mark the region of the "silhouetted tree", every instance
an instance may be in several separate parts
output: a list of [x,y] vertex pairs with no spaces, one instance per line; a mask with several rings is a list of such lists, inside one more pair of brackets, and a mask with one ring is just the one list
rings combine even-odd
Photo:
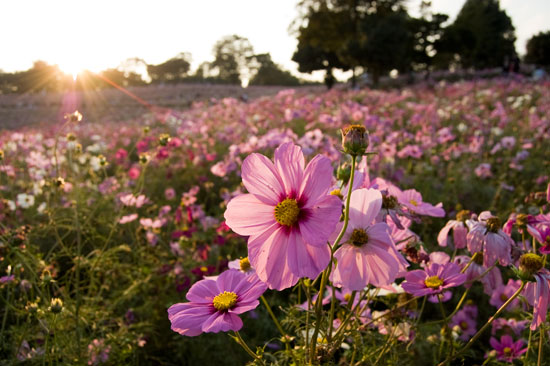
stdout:
[[232,35],[221,38],[214,46],[213,51],[215,59],[210,65],[213,73],[217,74],[216,77],[222,82],[233,84],[240,84],[248,80],[251,76],[251,63],[254,53],[253,48],[248,39],[237,35]]
[[532,36],[528,41],[526,47],[527,52],[525,56],[525,62],[532,63],[541,66],[550,66],[550,31],[545,32],[541,32],[536,35]]
[[258,65],[259,65],[256,72],[250,81],[249,85],[272,85],[295,86],[300,84],[299,80],[289,72],[281,69],[278,65],[273,62],[269,53],[252,56]]
[[292,60],[298,63],[299,72],[310,73],[317,70],[326,70],[325,83],[329,89],[334,84],[333,69],[349,70],[351,66],[344,59],[346,43],[349,38],[349,17],[346,11],[332,10],[328,1],[321,0],[317,2],[313,1],[305,2],[301,5],[308,8],[296,32],[298,40],[297,50],[293,54]]
[[505,59],[516,55],[514,43],[515,39],[514,27],[510,18],[500,7],[498,0],[467,0],[462,8],[453,24],[446,28],[444,35],[439,45],[441,51],[439,64],[446,66],[453,63],[466,68],[473,67],[477,69],[502,66]]
[[148,73],[152,83],[167,82],[180,82],[187,76],[190,68],[190,54],[182,52],[170,59],[158,65],[147,65],[147,73]]

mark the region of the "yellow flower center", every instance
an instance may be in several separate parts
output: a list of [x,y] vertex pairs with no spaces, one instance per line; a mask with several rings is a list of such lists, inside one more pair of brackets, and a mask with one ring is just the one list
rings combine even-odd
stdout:
[[274,210],[274,215],[277,222],[282,225],[290,227],[297,223],[300,212],[300,209],[296,200],[294,199],[288,198],[277,204]]
[[506,301],[508,300],[508,296],[507,295],[503,293],[500,297],[501,301]]
[[488,231],[493,233],[497,233],[499,230],[501,225],[498,217],[492,217],[488,219],[487,218],[487,222],[486,226]]
[[344,300],[347,302],[349,302],[351,299],[351,294],[347,293],[349,294],[345,294],[344,296]]
[[542,269],[543,265],[543,261],[541,257],[541,256],[538,255],[533,253],[525,253],[527,254],[523,254],[520,258],[520,269],[531,274],[537,273],[538,271]]
[[355,246],[360,247],[367,243],[369,239],[368,234],[362,229],[354,229],[351,235],[350,240],[351,244]]
[[205,266],[201,266],[200,269],[202,272],[208,272],[208,268]]
[[460,321],[460,325],[461,329],[465,330],[468,329],[468,323],[466,321],[462,321],[461,323]]
[[249,257],[244,257],[246,258],[242,258],[239,263],[241,271],[246,272],[249,270],[250,270],[251,266],[250,262],[248,258]]
[[528,222],[528,215],[524,214],[518,214],[516,218],[516,222],[517,226],[522,228],[526,227],[526,226]]
[[512,351],[513,350],[509,347],[505,347],[503,350],[503,353],[508,356],[511,355]]
[[430,276],[424,281],[426,286],[426,287],[436,289],[434,288],[439,288],[442,284],[443,286],[443,280],[442,280],[437,276]]
[[469,210],[460,210],[456,215],[456,219],[459,221],[465,222],[466,220],[470,218],[471,214]]
[[412,199],[411,201],[410,199],[410,203],[414,206],[416,206],[414,207],[418,206],[418,202],[416,200]]
[[236,305],[238,295],[233,292],[224,291],[224,292],[217,295],[213,300],[213,306],[219,311],[225,311],[229,309],[230,309]]
[[331,195],[337,196],[341,199],[343,199],[343,194],[342,194],[340,189],[335,189],[331,191],[330,194]]

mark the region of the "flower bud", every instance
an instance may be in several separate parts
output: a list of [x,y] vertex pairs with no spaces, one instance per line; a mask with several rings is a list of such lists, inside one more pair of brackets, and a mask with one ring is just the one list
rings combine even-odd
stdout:
[[369,140],[368,133],[363,125],[354,124],[347,127],[341,130],[342,134],[342,145],[344,152],[345,152],[353,156],[360,156],[364,155],[367,148],[369,144]]
[[171,138],[169,134],[161,134],[159,137],[159,145],[164,146],[165,146],[170,142]]
[[75,112],[69,114],[65,114],[64,118],[70,123],[77,123],[81,121],[82,119],[82,115],[79,111],[75,111]]
[[63,302],[61,299],[57,298],[52,298],[51,301],[49,309],[52,313],[57,314],[61,312],[63,308]]

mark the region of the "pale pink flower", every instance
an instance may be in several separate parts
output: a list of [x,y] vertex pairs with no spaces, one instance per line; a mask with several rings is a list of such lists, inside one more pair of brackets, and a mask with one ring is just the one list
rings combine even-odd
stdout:
[[320,155],[315,156],[306,167],[304,157],[300,148],[291,143],[285,143],[275,150],[274,162],[262,155],[254,153],[245,159],[242,166],[242,180],[249,193],[235,197],[229,203],[225,214],[226,224],[238,234],[248,236],[248,256],[260,279],[267,283],[269,287],[280,290],[294,285],[300,277],[308,277],[314,279],[330,262],[330,251],[327,240],[338,222],[341,214],[342,203],[338,197],[328,194],[332,179],[332,168],[329,159]]
[[[382,194],[376,189],[359,189],[352,192],[351,198],[349,223],[342,239],[343,244],[334,254],[338,264],[331,275],[332,282],[338,287],[342,286],[354,290],[362,290],[368,283],[378,287],[388,285],[394,281],[400,271],[404,270],[408,263],[398,252],[389,234],[390,230],[387,224],[382,222],[376,223],[376,218],[382,206]],[[343,223],[336,227],[341,228]]]

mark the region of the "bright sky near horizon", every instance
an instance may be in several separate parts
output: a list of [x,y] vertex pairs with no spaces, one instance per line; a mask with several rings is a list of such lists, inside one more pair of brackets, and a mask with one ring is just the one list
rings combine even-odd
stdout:
[[[297,65],[290,60],[298,42],[288,31],[289,26],[296,16],[296,5],[299,0],[207,0],[203,1],[181,0],[158,0],[154,2],[135,0],[19,0],[0,2],[0,11],[3,15],[0,24],[0,70],[11,72],[30,68],[34,60],[43,60],[51,64],[58,64],[63,71],[72,72],[85,69],[97,71],[118,66],[124,60],[131,57],[139,57],[151,64],[163,62],[181,52],[191,52],[193,60],[192,69],[204,61],[212,61],[212,48],[215,42],[226,35],[236,34],[248,38],[257,53],[269,52],[275,62],[296,73]],[[550,0],[501,0],[501,6],[512,19],[517,35],[516,49],[521,54],[525,53],[525,43],[533,34],[550,29]],[[462,6],[464,0],[432,0],[433,11],[448,14],[453,20]],[[412,15],[416,15],[420,0],[407,0]]]

